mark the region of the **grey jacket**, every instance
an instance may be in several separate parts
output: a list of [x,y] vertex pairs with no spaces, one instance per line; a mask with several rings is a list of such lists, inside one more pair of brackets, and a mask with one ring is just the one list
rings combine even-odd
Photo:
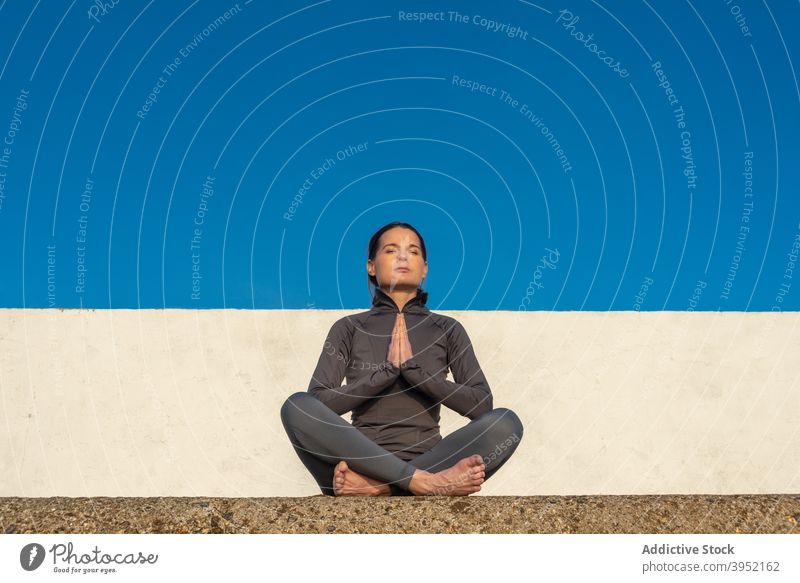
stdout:
[[[441,438],[439,425],[441,404],[471,419],[494,408],[492,393],[475,355],[471,342],[463,326],[455,318],[431,312],[425,305],[428,293],[421,290],[403,308],[413,356],[397,368],[387,358],[391,335],[399,308],[390,296],[377,287],[371,310],[340,318],[331,327],[308,388],[309,392],[339,415],[352,411],[351,422],[359,430],[375,442],[407,462],[432,448]],[[448,369],[452,371],[454,382],[446,379]]]

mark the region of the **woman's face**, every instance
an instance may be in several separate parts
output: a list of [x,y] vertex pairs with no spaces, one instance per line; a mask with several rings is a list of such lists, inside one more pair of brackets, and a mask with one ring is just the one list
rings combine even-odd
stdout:
[[422,250],[418,236],[412,230],[401,227],[395,227],[383,233],[379,241],[378,247],[374,260],[368,260],[367,265],[368,274],[376,276],[379,288],[392,290],[396,288],[415,289],[420,286],[422,280],[427,274],[427,265],[422,255]]

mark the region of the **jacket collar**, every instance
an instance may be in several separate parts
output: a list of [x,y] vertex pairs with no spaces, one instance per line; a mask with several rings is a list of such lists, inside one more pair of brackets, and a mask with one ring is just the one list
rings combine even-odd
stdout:
[[[378,287],[377,287],[372,301],[373,309],[384,310],[389,310],[399,312],[398,306],[391,296]],[[424,291],[420,288],[417,288],[417,295],[410,299],[403,307],[403,313],[411,311],[421,311],[425,312],[429,311],[425,304],[429,293]]]

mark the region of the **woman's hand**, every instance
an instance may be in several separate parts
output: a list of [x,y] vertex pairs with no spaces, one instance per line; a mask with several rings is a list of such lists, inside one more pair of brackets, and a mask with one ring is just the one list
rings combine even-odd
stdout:
[[400,364],[402,364],[413,356],[413,351],[408,336],[404,314],[398,314],[400,330],[399,334],[400,340]]
[[402,313],[398,313],[392,333],[392,339],[390,343],[387,358],[395,367],[400,367],[400,365],[413,356],[413,353],[408,336],[404,316]]
[[400,349],[401,345],[400,332],[400,314],[398,313],[392,333],[392,338],[389,347],[387,358],[395,367],[399,367],[401,362],[400,357]]

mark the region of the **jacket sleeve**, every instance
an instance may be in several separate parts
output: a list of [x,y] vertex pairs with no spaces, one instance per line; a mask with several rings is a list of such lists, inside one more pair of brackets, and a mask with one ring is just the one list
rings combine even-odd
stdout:
[[400,371],[387,360],[376,364],[374,369],[365,370],[358,380],[352,383],[342,385],[347,365],[350,359],[350,349],[352,345],[352,327],[346,318],[342,318],[333,324],[329,332],[307,391],[338,414],[342,415],[369,399],[379,394],[399,377]]
[[489,385],[475,355],[470,339],[463,326],[456,320],[454,325],[449,332],[447,356],[448,365],[453,374],[454,382],[446,379],[446,370],[433,376],[421,367],[418,361],[412,357],[401,364],[401,375],[416,389],[462,415],[472,419],[493,409],[493,397]]

